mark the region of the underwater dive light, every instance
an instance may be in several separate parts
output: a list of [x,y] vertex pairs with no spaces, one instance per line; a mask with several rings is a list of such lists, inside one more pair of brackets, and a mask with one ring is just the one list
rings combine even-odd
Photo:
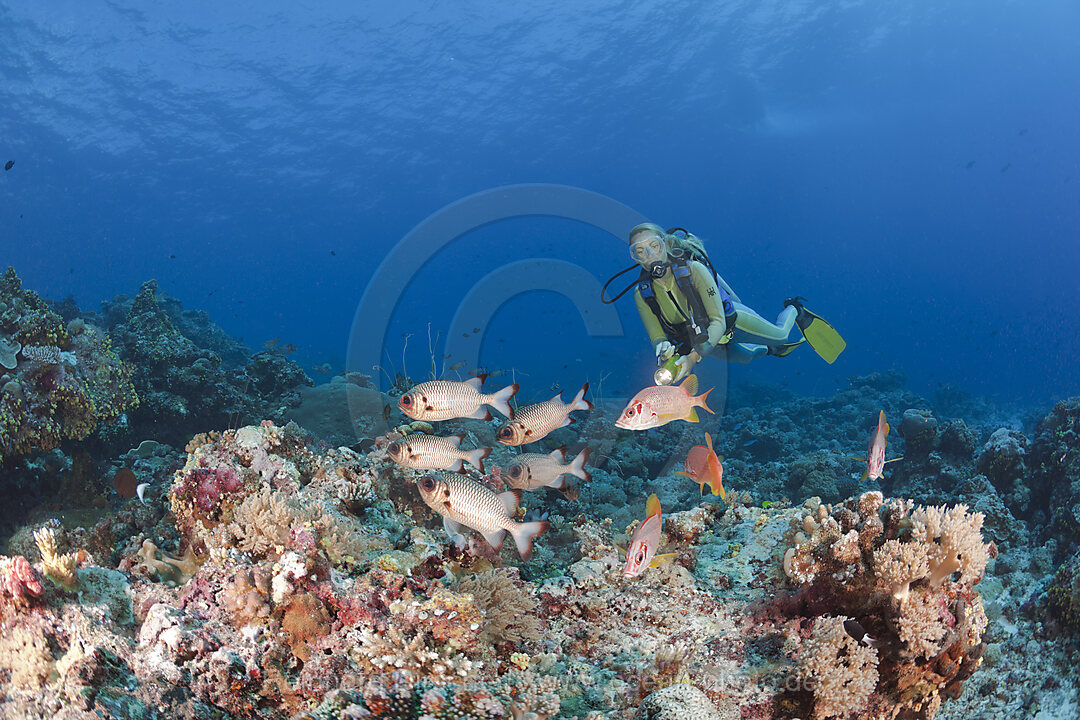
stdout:
[[654,383],[657,385],[670,385],[675,378],[678,371],[677,361],[679,357],[672,355],[669,359],[660,366],[654,373]]

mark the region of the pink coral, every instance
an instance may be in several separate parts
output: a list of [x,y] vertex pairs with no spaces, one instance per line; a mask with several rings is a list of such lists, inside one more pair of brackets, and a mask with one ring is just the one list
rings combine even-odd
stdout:
[[11,598],[16,606],[24,606],[29,605],[31,601],[42,596],[44,592],[44,586],[41,578],[38,573],[22,555],[11,557],[0,557],[0,593]]

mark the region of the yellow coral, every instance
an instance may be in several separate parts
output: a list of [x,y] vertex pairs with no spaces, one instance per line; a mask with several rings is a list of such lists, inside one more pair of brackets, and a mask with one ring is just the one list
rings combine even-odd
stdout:
[[59,554],[57,550],[57,543],[55,531],[50,527],[44,527],[33,532],[42,559],[44,574],[57,584],[67,590],[72,591],[77,589],[79,583],[77,573],[77,555],[73,553]]

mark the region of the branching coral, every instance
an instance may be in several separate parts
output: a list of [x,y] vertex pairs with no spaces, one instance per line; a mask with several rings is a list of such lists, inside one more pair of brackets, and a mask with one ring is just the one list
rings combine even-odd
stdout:
[[952,508],[940,507],[918,507],[912,515],[911,538],[926,548],[930,572],[927,579],[930,585],[936,587],[956,571],[960,573],[959,582],[973,584],[981,579],[990,551],[989,546],[982,541],[981,531],[984,519],[982,513],[969,514],[967,505],[958,505]]
[[878,681],[878,655],[876,650],[854,640],[844,629],[845,617],[820,617],[815,622],[812,635],[803,645],[800,655],[799,674],[812,690],[814,695],[814,719],[844,717],[859,710],[866,704]]
[[[785,552],[784,569],[791,580],[802,588],[803,612],[813,615],[840,611],[860,620],[888,653],[882,654],[882,679],[878,694],[926,719],[940,703],[939,689],[946,686],[957,695],[984,651],[981,639],[987,620],[975,587],[994,548],[982,541],[981,530],[984,518],[963,505],[952,507],[914,507],[910,501],[894,500],[885,503],[880,493],[872,492],[834,507],[808,501],[803,516],[793,525],[794,545]],[[842,621],[824,625],[818,620],[823,639],[805,647],[800,655],[805,666],[815,653],[836,645],[864,650],[848,636],[841,643]],[[874,687],[858,692],[863,702]],[[844,652],[853,657],[854,649]]]
[[378,671],[401,673],[410,683],[424,679],[439,685],[469,679],[481,666],[445,647],[433,647],[427,633],[421,629],[409,638],[397,627],[391,626],[384,632],[378,634],[366,629],[360,630],[357,635],[358,642],[353,646],[352,655],[354,661]]
[[59,554],[55,530],[50,527],[44,527],[34,532],[34,537],[41,555],[45,575],[66,590],[73,591],[78,588],[77,563],[76,553]]

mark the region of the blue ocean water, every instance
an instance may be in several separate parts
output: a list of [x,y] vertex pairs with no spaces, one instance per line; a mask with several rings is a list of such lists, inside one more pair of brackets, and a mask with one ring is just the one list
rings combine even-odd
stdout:
[[[544,207],[522,207],[495,223],[443,227],[460,231],[390,292],[373,299],[388,325],[355,317],[366,288],[400,239],[454,203],[508,186],[541,183],[602,196],[666,227],[683,226],[705,239],[715,266],[747,303],[771,319],[787,296],[801,295],[845,334],[849,349],[830,367],[808,351],[730,369],[730,381],[776,382],[804,392],[828,392],[851,375],[899,368],[919,393],[947,386],[1021,403],[1039,403],[1080,393],[1077,273],[1080,263],[1080,46],[1074,41],[1080,6],[1068,0],[1022,3],[724,2],[450,3],[199,3],[153,8],[130,2],[0,3],[0,162],[15,161],[0,177],[0,263],[15,265],[27,287],[55,300],[70,294],[85,310],[156,277],[160,287],[258,349],[270,337],[297,345],[300,363],[344,369],[350,348],[417,379],[458,361],[445,343],[457,310],[480,282],[495,298],[461,321],[480,330],[479,365],[513,372],[527,401],[590,380],[616,396],[647,384],[653,357],[629,297],[618,304],[620,327],[614,336],[589,334],[582,312],[604,313],[600,303],[580,309],[557,291],[526,281],[512,293],[528,259],[565,261],[600,283],[630,263],[624,238]],[[496,195],[484,195],[487,210],[509,212]],[[728,376],[713,360],[702,373]]]

